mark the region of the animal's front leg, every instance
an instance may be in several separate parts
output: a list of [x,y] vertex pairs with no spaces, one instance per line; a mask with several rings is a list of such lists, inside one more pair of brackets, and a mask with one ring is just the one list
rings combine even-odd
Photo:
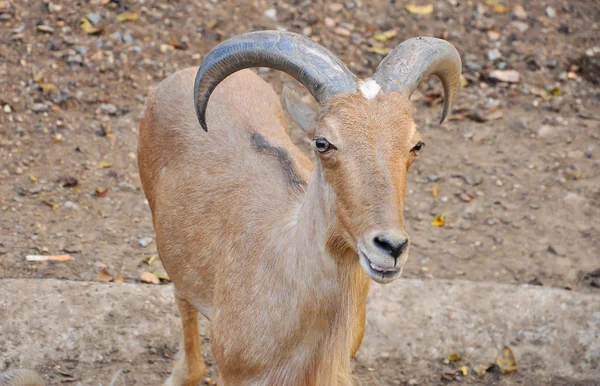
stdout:
[[176,300],[181,316],[183,332],[182,346],[171,375],[165,383],[165,386],[197,386],[199,382],[203,379],[206,373],[206,367],[201,354],[201,344],[198,329],[198,311],[186,300],[176,295]]

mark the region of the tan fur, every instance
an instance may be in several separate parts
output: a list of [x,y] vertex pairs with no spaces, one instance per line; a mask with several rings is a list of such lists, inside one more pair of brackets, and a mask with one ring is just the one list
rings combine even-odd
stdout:
[[[286,132],[279,98],[270,86],[248,69],[234,74],[220,84],[211,96],[207,112],[208,134],[202,131],[194,113],[193,86],[196,69],[185,69],[164,80],[149,96],[140,128],[139,167],[144,190],[151,207],[158,250],[163,263],[176,288],[184,329],[184,354],[169,381],[171,385],[187,385],[205,373],[195,329],[198,321],[190,314],[192,307],[211,320],[211,343],[220,376],[220,385],[351,385],[350,359],[359,348],[364,332],[366,301],[370,279],[359,263],[356,246],[360,238],[374,230],[404,228],[402,210],[407,169],[414,159],[410,149],[418,140],[418,134],[409,135],[414,129],[410,102],[399,93],[381,94],[369,101],[359,94],[334,97],[320,112],[317,128],[308,136],[320,135],[328,138],[339,150],[321,157],[315,165],[292,143]],[[260,133],[270,145],[288,151],[295,173],[307,183],[303,189],[291,189],[275,151],[256,151],[251,142],[252,133]]]

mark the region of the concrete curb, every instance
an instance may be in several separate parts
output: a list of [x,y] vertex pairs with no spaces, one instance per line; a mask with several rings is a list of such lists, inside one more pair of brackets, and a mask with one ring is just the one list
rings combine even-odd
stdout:
[[[509,345],[515,353],[519,367],[518,376],[524,379],[552,380],[591,381],[600,379],[600,296],[534,286],[515,286],[483,282],[400,280],[386,286],[374,285],[368,304],[368,323],[365,339],[357,357],[357,366],[398,373],[398,385],[410,379],[428,383],[440,379],[440,374],[453,366],[443,364],[443,359],[453,351],[464,357],[458,365],[474,366],[492,362],[503,345]],[[179,322],[172,295],[173,286],[167,286],[24,279],[2,279],[0,283],[0,368],[25,367],[43,369],[50,364],[70,361],[79,366],[101,369],[109,364],[127,363],[133,373],[138,363],[147,363],[148,348],[163,345],[176,348],[179,337]],[[101,372],[95,379],[78,378],[82,385],[112,376]],[[205,337],[208,332],[208,322],[201,323],[201,332]],[[138,380],[142,385],[165,374]],[[146,364],[144,371],[153,371]]]

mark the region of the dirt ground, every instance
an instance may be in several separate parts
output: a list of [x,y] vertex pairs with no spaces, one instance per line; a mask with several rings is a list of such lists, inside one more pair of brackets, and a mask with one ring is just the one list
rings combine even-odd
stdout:
[[[119,0],[65,1],[0,0],[0,210],[0,278],[50,278],[91,281],[121,274],[126,282],[138,282],[143,271],[160,272],[159,261],[149,266],[141,261],[155,253],[150,211],[142,193],[137,170],[136,151],[139,119],[146,95],[162,79],[180,69],[198,65],[208,50],[227,37],[252,30],[281,29],[307,34],[335,52],[360,78],[369,76],[383,57],[378,54],[412,36],[425,35],[445,38],[455,45],[463,58],[464,87],[459,91],[450,120],[439,126],[441,84],[434,79],[424,83],[414,97],[417,120],[426,145],[410,172],[405,210],[408,230],[413,244],[404,275],[409,278],[454,279],[536,284],[598,294],[600,281],[589,274],[600,267],[600,125],[600,3],[593,1],[414,1],[418,4],[434,6],[430,15],[415,15],[407,10],[403,1],[355,0],[339,3],[319,1],[131,1]],[[298,91],[307,93],[286,75],[262,69],[258,72],[280,92],[282,84],[292,84]],[[26,262],[28,254],[71,254],[69,262]],[[497,70],[518,72],[519,80],[508,83],[499,80]],[[302,149],[308,149],[300,131],[290,125],[292,138]],[[446,226],[434,227],[432,221],[444,213]],[[392,30],[387,41],[376,41],[377,34]],[[383,385],[394,384],[391,377],[377,380]]]

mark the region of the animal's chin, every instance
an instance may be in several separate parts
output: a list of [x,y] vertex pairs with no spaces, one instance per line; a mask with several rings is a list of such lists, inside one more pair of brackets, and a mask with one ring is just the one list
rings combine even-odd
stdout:
[[387,268],[380,267],[373,263],[371,261],[362,251],[359,251],[360,261],[361,266],[373,280],[381,284],[385,284],[389,283],[397,278],[401,275],[402,269],[401,267]]

